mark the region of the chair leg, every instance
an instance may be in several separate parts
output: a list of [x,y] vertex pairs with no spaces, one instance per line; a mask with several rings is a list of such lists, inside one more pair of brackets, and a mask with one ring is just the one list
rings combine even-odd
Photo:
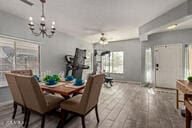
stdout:
[[57,126],[57,128],[64,128],[64,124],[65,116],[65,110],[61,109],[60,120]]
[[99,119],[98,110],[98,106],[96,104],[95,109],[95,111],[98,124],[100,122]]
[[85,123],[85,116],[81,116],[82,124],[82,128],[86,128]]
[[190,111],[186,108],[186,128],[190,128],[191,122],[191,115]]
[[25,113],[25,107],[21,106],[22,112],[23,113]]
[[23,126],[25,126],[27,118],[27,113],[28,115],[27,111],[28,111],[26,107],[25,109],[24,118]]
[[12,119],[14,119],[17,111],[17,103],[14,102],[13,105],[14,111],[13,112]]
[[41,128],[44,128],[45,120],[45,115],[42,115],[42,117]]
[[30,110],[27,110],[27,116],[25,128],[27,128],[30,120],[30,116],[31,112]]

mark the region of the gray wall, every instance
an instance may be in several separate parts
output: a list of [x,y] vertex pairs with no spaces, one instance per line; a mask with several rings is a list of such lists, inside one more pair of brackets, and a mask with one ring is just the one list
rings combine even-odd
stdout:
[[[149,47],[153,47],[151,48],[153,49],[155,45],[172,44],[176,44],[180,43],[183,44],[183,50],[184,48],[184,44],[188,44],[192,43],[192,29],[187,29],[185,30],[180,30],[165,32],[158,33],[150,35],[148,41],[142,42],[141,45],[141,82],[144,82],[145,74],[145,49]],[[183,51],[183,70],[184,68],[184,49]],[[154,75],[154,64],[153,62],[153,77]],[[153,82],[154,84],[154,80],[153,78]]]
[[[33,36],[28,27],[28,21],[5,12],[1,11],[0,12],[0,34],[3,35],[19,38],[35,41],[39,41],[40,42],[41,50],[40,54],[41,56],[41,71],[45,71],[49,70],[53,72],[53,73],[57,73],[64,70],[65,69],[64,56],[64,55],[69,54],[70,54],[74,55],[75,51],[75,48],[81,48],[86,49],[90,51],[92,50],[92,45],[79,39],[70,36],[64,33],[58,32],[56,32],[55,36],[52,38],[47,38],[37,37]],[[10,100],[10,94],[7,88],[8,87],[4,88],[0,88],[0,102]],[[3,98],[6,97],[8,98]]]
[[140,43],[139,39],[134,39],[130,40],[126,40],[122,41],[111,42],[108,44],[104,46],[99,44],[95,44],[94,47],[94,49],[104,50],[117,51],[123,51],[124,53],[124,73],[122,74],[112,74],[112,76],[114,79],[127,81],[140,82],[140,48]]
[[[87,49],[89,52],[91,48],[92,50],[92,45],[74,38],[65,35],[61,33],[57,33],[53,38],[49,39],[45,39],[45,44],[44,42],[41,46],[41,71],[44,71],[49,70],[54,73],[57,73],[64,70],[65,68],[64,55],[70,54],[73,55],[75,54],[75,49],[78,48]],[[84,44],[85,43],[88,45],[84,46]]]

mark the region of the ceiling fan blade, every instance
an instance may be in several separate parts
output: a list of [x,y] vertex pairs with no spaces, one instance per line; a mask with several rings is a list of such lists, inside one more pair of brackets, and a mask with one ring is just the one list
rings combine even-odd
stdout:
[[113,31],[117,30],[113,28],[102,28],[104,29],[100,28],[84,28],[84,31],[95,32],[99,33],[103,33],[104,31],[104,33],[112,31]]
[[19,0],[26,4],[30,6],[33,6],[35,4],[33,3],[28,0]]

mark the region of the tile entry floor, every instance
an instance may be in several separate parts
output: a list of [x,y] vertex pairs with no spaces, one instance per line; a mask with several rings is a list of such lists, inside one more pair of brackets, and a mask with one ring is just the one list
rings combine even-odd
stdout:
[[[100,94],[99,109],[100,122],[98,125],[95,114],[95,110],[86,116],[86,127],[89,128],[185,128],[185,118],[181,117],[180,112],[175,109],[175,92],[173,91],[169,92],[156,89],[151,89],[144,87],[140,87],[139,85],[124,83],[114,83],[112,88],[103,87],[101,95]],[[0,107],[0,128],[23,128],[19,121],[22,121],[24,114],[21,113],[21,109],[19,107],[15,120],[11,120],[13,108],[11,103]],[[46,116],[45,128],[55,128],[59,121],[59,117],[60,116],[57,114]],[[29,124],[29,128],[40,128],[41,120],[40,116],[32,113]],[[65,128],[81,128],[81,118],[75,118],[65,125]]]

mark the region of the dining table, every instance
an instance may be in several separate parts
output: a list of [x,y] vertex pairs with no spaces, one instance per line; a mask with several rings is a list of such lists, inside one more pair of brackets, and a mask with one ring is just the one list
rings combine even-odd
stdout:
[[[79,94],[83,94],[79,92],[81,92],[81,90],[83,90],[86,84],[86,82],[82,85],[74,85],[73,81],[61,81],[56,84],[54,85],[46,85],[46,83],[44,82],[40,82],[39,84],[42,90],[43,91],[54,94],[59,94],[65,98],[66,101],[68,99],[75,95]],[[71,121],[74,117],[78,117],[75,115],[70,113],[66,113],[66,117],[64,118],[65,122],[66,123],[70,122],[70,119]],[[59,113],[60,113],[60,110],[55,111]],[[58,126],[60,123],[59,121]]]
[[179,106],[179,102],[184,102],[184,99],[180,100],[179,97],[179,92],[181,95],[181,92],[184,96],[185,98],[185,95],[192,95],[192,83],[187,80],[177,80],[176,83],[176,107],[178,110]]
[[65,99],[69,99],[72,96],[78,93],[79,93],[80,90],[84,89],[85,85],[86,84],[82,85],[74,85],[73,81],[61,81],[56,84],[54,85],[46,85],[46,83],[42,82],[39,83],[40,86],[42,90],[53,94],[58,94],[62,95]]

